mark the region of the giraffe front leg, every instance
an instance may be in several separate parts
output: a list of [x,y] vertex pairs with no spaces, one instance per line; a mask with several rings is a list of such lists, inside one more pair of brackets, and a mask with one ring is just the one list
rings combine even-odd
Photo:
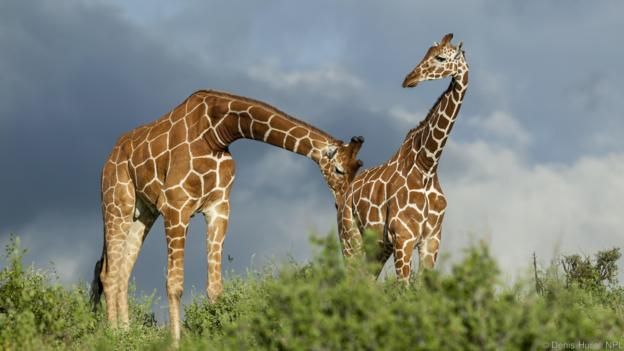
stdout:
[[[222,293],[223,289],[221,268],[223,244],[227,230],[229,217],[230,207],[229,202],[230,194],[235,176],[235,164],[229,153],[224,153],[221,157],[217,172],[219,176],[214,181],[209,187],[202,211],[205,217],[207,234],[206,240],[207,272],[206,292],[210,302],[214,303]],[[210,184],[208,181],[204,184]]]
[[345,204],[338,211],[338,218],[339,238],[341,243],[343,256],[347,259],[362,254],[362,234],[358,228],[354,220],[351,205]]
[[222,280],[222,268],[221,270],[223,244],[227,230],[230,209],[229,202],[229,191],[222,200],[211,204],[204,212],[207,230],[206,252],[207,258],[207,282],[206,291],[210,302],[214,303],[222,293],[223,289]]
[[437,175],[434,179],[433,187],[427,196],[429,204],[429,210],[425,227],[426,231],[422,241],[419,245],[419,273],[426,269],[432,269],[436,262],[441,241],[441,229],[447,204],[447,202],[440,185]]
[[401,236],[401,232],[397,234],[394,244],[394,262],[397,279],[402,282],[408,285],[411,271],[411,261],[416,241],[416,238],[412,236]]
[[435,265],[438,255],[440,245],[441,241],[441,225],[443,217],[443,214],[439,215],[439,219],[434,222],[434,227],[429,231],[430,233],[421,243],[418,247],[419,253],[419,273],[424,269],[433,269]]
[[180,337],[180,300],[183,293],[184,275],[184,252],[185,238],[190,218],[190,215],[183,214],[182,211],[173,210],[164,213],[165,230],[167,239],[167,277],[166,286],[169,309],[170,329],[174,341],[176,344]]

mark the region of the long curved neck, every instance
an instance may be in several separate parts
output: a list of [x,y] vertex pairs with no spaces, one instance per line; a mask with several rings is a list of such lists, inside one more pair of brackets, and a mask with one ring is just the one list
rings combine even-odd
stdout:
[[425,119],[420,123],[418,127],[410,131],[403,146],[410,150],[402,150],[404,155],[409,154],[415,162],[416,167],[427,175],[432,175],[436,171],[443,149],[458,115],[468,86],[468,69],[465,64],[458,74],[453,77],[447,89],[439,98],[429,112]]
[[296,153],[307,157],[318,163],[324,151],[331,145],[335,145],[340,142],[323,131],[285,113],[263,102],[225,93],[211,91],[204,100],[208,107],[207,115],[212,131],[206,134],[206,140],[215,146],[224,148],[234,141],[241,138],[258,140]]

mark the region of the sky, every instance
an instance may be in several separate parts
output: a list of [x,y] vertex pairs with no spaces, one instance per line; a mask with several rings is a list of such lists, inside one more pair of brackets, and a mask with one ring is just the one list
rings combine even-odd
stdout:
[[[623,1],[496,1],[492,0],[419,2],[405,1],[203,1],[3,0],[0,4],[0,114],[0,245],[14,232],[29,251],[27,260],[41,267],[53,262],[63,284],[89,281],[102,246],[99,182],[100,170],[118,135],[162,116],[197,89],[217,89],[265,101],[344,140],[359,134],[367,139],[359,155],[367,168],[386,161],[398,148],[408,130],[416,126],[450,82],[426,82],[413,89],[401,89],[402,80],[434,42],[450,31],[463,42],[470,68],[470,85],[461,111],[443,155],[438,173],[449,204],[443,228],[441,254],[456,260],[471,243],[485,239],[508,278],[528,268],[534,251],[543,267],[561,254],[576,253],[587,255],[624,244],[624,146],[624,74],[618,65],[624,61],[621,34]],[[310,233],[328,233],[336,228],[334,202],[316,165],[303,157],[256,141],[240,140],[231,146],[237,168],[225,254],[224,268],[230,276],[286,260],[307,261],[311,256]],[[138,290],[165,296],[166,248],[161,219],[150,232],[133,272]],[[196,215],[187,238],[184,302],[204,291],[206,273],[204,220]]]

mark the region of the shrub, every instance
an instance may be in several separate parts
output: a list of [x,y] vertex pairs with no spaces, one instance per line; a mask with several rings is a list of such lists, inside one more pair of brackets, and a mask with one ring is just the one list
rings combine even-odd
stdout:
[[464,259],[453,266],[450,275],[434,271],[425,271],[422,277],[406,287],[393,281],[377,283],[372,279],[367,264],[360,262],[360,266],[343,265],[335,239],[329,237],[315,240],[320,249],[312,264],[298,267],[282,267],[276,275],[267,275],[254,280],[239,281],[226,291],[224,299],[212,307],[200,299],[187,308],[186,326],[191,333],[203,337],[186,341],[186,348],[202,347],[218,349],[298,350],[305,349],[373,350],[436,349],[455,350],[540,349],[553,347],[553,343],[623,341],[624,317],[615,305],[605,303],[596,292],[578,286],[560,289],[564,282],[546,284],[544,296],[530,289],[530,281],[523,281],[511,287],[500,284],[498,267],[485,245],[481,244],[467,250]]
[[[594,260],[584,258],[566,262],[568,266],[554,265],[535,273],[540,283],[538,293],[530,280],[521,280],[512,286],[501,284],[499,268],[485,244],[480,244],[466,250],[463,259],[452,266],[450,272],[425,271],[406,286],[392,279],[377,283],[370,273],[378,268],[365,262],[365,257],[352,260],[345,264],[334,235],[313,239],[317,252],[309,264],[289,264],[242,278],[226,280],[224,295],[215,305],[200,296],[185,308],[184,332],[179,349],[239,350],[243,349],[266,350],[334,350],[421,350],[496,350],[559,349],[572,344],[577,350],[587,344],[593,347],[605,342],[624,342],[624,291],[616,280],[618,250],[597,254]],[[80,287],[64,288],[50,278],[52,273],[23,267],[19,241],[14,237],[7,247],[7,264],[0,272],[0,349],[158,350],[170,347],[169,328],[156,325],[152,309],[155,294],[135,296],[134,290],[130,295],[131,326],[128,332],[107,328],[102,312],[91,314],[86,290]]]
[[[75,287],[69,290],[65,290],[60,286],[50,284],[49,272],[37,270],[33,267],[23,268],[22,258],[26,251],[19,248],[19,238],[11,237],[10,241],[6,248],[6,258],[8,265],[0,271],[0,325],[4,325],[0,333],[1,346],[5,348],[38,348],[37,341],[50,345],[61,345],[94,331],[97,323],[87,304],[87,291],[82,287]],[[41,334],[43,338],[34,338]]]
[[7,264],[0,272],[0,349],[13,350],[35,350],[65,348],[70,347],[80,349],[139,349],[151,344],[166,345],[167,334],[156,328],[156,323],[151,307],[155,293],[138,298],[134,297],[134,284],[131,290],[129,300],[131,327],[129,332],[114,331],[105,326],[103,308],[96,315],[92,312],[85,283],[67,289],[60,285],[53,272],[40,270],[30,267],[25,268],[22,261],[26,250],[20,248],[19,238],[12,236],[6,248],[5,260]]

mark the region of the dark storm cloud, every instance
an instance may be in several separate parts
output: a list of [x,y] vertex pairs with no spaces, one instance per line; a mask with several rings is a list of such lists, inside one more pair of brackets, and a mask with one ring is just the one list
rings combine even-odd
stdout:
[[153,41],[119,18],[118,14],[106,7],[86,5],[78,1],[61,3],[9,1],[0,15],[0,32],[7,33],[0,42],[2,54],[1,71],[9,72],[9,79],[1,85],[12,93],[2,103],[2,124],[0,156],[4,165],[9,165],[0,176],[0,182],[5,188],[5,196],[12,200],[1,203],[0,210],[3,214],[3,226],[12,227],[44,208],[97,209],[99,168],[119,134],[162,113],[171,102],[172,91],[181,85],[180,80],[191,72],[163,69],[172,65],[172,58]]
[[[43,264],[51,260],[69,263],[68,251],[82,251],[82,255],[74,257],[78,268],[67,269],[87,281],[93,260],[99,255],[102,229],[99,214],[99,171],[117,137],[122,133],[162,115],[198,88],[217,88],[261,98],[280,106],[279,101],[293,98],[293,113],[306,111],[303,104],[291,94],[267,89],[262,82],[255,82],[247,77],[245,69],[239,72],[213,65],[205,65],[200,49],[193,55],[183,55],[130,21],[114,8],[100,4],[71,1],[58,3],[9,1],[4,3],[0,16],[0,71],[7,72],[0,85],[0,90],[8,94],[2,96],[0,131],[0,159],[5,166],[0,174],[4,202],[0,202],[0,236],[5,239],[10,232],[24,236],[24,242],[31,250],[31,258]],[[152,268],[164,266],[162,223],[156,223],[141,257],[154,257],[146,267],[140,258],[137,268],[144,286],[161,286],[162,270]],[[247,184],[258,175],[251,172],[252,164],[273,148],[250,141],[241,141],[231,147],[240,168],[236,183]],[[331,198],[316,167],[303,158],[293,155],[298,162],[305,162],[304,170],[294,181],[293,185],[310,180],[308,190],[297,194],[304,197],[322,196],[313,203],[332,206]],[[277,203],[275,188],[260,188],[248,201]],[[218,35],[205,41],[210,48],[223,54],[223,48],[237,48]],[[203,247],[203,224],[195,218],[191,235],[199,247]],[[254,204],[233,202],[233,217],[242,217],[245,210],[253,211]],[[250,232],[251,220],[239,220],[229,231]],[[240,28],[224,32],[241,44],[248,32]],[[239,256],[248,256],[257,249],[247,240],[239,244],[249,249]],[[270,231],[272,221],[254,216],[268,225],[257,227]],[[238,268],[245,267],[249,260],[237,259]],[[349,128],[332,128],[340,133]],[[308,96],[313,103],[318,96]],[[245,185],[234,185],[242,191]],[[312,113],[326,112],[321,108]],[[331,227],[333,215],[328,218]],[[201,272],[205,264],[196,269]]]
[[[64,0],[55,2],[7,0],[0,3],[0,183],[3,199],[0,203],[0,240],[12,231],[25,235],[34,259],[43,264],[52,259],[86,281],[100,251],[99,174],[101,166],[119,134],[161,116],[196,89],[213,87],[266,101],[345,140],[352,135],[365,135],[366,142],[360,154],[367,167],[385,161],[398,148],[409,128],[415,126],[449,82],[430,82],[415,90],[400,88],[401,79],[421,59],[427,45],[449,31],[465,43],[471,70],[471,86],[451,140],[461,143],[481,138],[476,145],[487,141],[475,121],[486,121],[491,116],[510,116],[523,132],[531,133],[531,143],[521,150],[507,150],[495,144],[472,148],[468,160],[461,145],[443,158],[441,166],[450,182],[462,182],[464,174],[483,176],[470,167],[490,167],[482,150],[514,154],[512,165],[529,179],[534,163],[574,162],[583,153],[602,151],[621,152],[624,146],[618,138],[624,131],[621,115],[622,73],[604,62],[621,62],[624,57],[624,48],[617,44],[623,4],[615,1],[590,4],[580,1],[553,2],[449,1],[437,3],[354,1],[333,2],[249,1],[208,2],[190,1],[167,7],[168,13],[142,12],[141,7],[152,2],[118,2],[118,7],[97,1]],[[295,253],[308,258],[308,225],[323,231],[336,225],[331,198],[314,163],[253,141],[239,141],[231,147],[238,169],[233,192],[231,223],[224,249],[236,259],[224,263],[227,270],[249,268],[252,256]],[[147,240],[135,272],[141,290],[164,287],[165,251],[162,224],[159,220]],[[188,240],[187,286],[195,285],[201,293],[205,275],[203,219],[195,217]],[[482,200],[458,199],[475,209]],[[604,142],[600,148],[584,141],[588,139]],[[390,111],[399,111],[408,117],[399,120]],[[502,193],[493,185],[492,197]],[[87,251],[74,257],[69,253]]]
[[[153,20],[160,35],[187,49],[191,48],[208,63],[235,67],[240,72],[264,60],[276,60],[279,68],[286,71],[311,69],[329,62],[347,67],[351,75],[361,78],[367,88],[353,93],[358,97],[352,103],[364,104],[363,108],[399,104],[425,112],[447,82],[431,83],[412,92],[400,89],[400,81],[424,54],[424,47],[448,32],[454,32],[456,40],[464,40],[471,69],[471,85],[463,111],[465,119],[477,114],[490,114],[498,110],[509,110],[535,137],[534,144],[528,152],[531,159],[542,161],[571,161],[580,153],[587,151],[588,145],[579,141],[592,135],[597,139],[603,132],[602,121],[619,132],[624,131],[624,125],[615,103],[604,104],[590,96],[592,109],[579,110],[576,100],[584,99],[587,82],[602,76],[603,89],[617,96],[622,94],[622,72],[602,63],[616,62],[624,57],[624,47],[617,44],[617,29],[622,24],[619,15],[624,7],[621,2],[609,1],[588,5],[583,1],[555,2],[528,1],[524,2],[482,0],[473,2],[453,1],[422,3],[407,1],[386,2],[364,1],[323,1],[307,2],[271,1],[246,7],[247,1],[232,1],[227,4],[198,1],[164,20]],[[300,102],[303,112],[315,114],[316,104],[298,88],[291,93],[284,109]],[[250,93],[269,99],[276,92],[248,89]],[[359,119],[359,124],[374,123],[384,117],[381,112],[374,120]],[[463,128],[457,128],[455,137],[469,137]],[[570,87],[580,87],[580,94],[570,93]],[[345,109],[351,106],[351,101],[341,101]],[[610,147],[623,151],[622,143]],[[362,152],[378,152],[370,147]],[[322,115],[326,118],[339,118],[332,115]],[[394,138],[405,133],[398,131]]]
[[6,167],[0,176],[5,198],[11,199],[0,204],[3,228],[13,228],[37,211],[47,208],[90,209],[97,213],[99,169],[116,139],[121,133],[161,116],[195,90],[201,88],[227,89],[233,81],[248,87],[254,84],[235,72],[228,72],[227,77],[216,67],[201,67],[194,57],[177,57],[165,45],[135,26],[110,7],[73,0],[59,3],[10,1],[4,3],[0,19],[1,70],[8,73],[1,85],[5,94],[1,107],[0,156]]

